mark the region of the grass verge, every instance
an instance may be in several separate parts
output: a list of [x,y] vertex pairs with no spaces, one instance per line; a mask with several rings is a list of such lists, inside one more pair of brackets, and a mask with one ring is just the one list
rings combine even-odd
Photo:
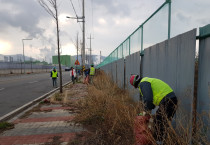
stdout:
[[6,122],[0,122],[0,133],[6,130],[14,128],[14,124]]

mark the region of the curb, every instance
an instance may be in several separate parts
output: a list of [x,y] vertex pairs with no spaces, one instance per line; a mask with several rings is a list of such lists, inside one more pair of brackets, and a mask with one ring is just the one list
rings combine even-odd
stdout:
[[[60,87],[57,88],[47,93],[32,101],[22,106],[7,114],[2,117],[0,117],[0,122],[7,121],[20,113],[24,110],[27,109],[32,106],[44,99],[46,98],[53,93],[60,89]],[[72,82],[70,81],[65,84],[62,86],[64,87],[70,83]]]

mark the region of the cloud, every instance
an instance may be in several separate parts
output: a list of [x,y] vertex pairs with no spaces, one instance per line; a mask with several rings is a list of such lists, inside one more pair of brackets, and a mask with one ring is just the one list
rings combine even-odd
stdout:
[[[43,15],[43,11],[40,11],[40,7],[37,1],[33,0],[27,1],[29,0],[14,0],[16,1],[1,0],[1,4],[4,5],[9,6],[2,9],[0,11],[0,19],[4,21],[2,21],[0,22],[1,28],[8,28],[8,26],[16,27],[17,28],[21,28],[21,30],[27,32],[29,37],[38,38],[44,31],[45,30],[37,26],[40,20],[43,16],[47,16],[44,14]],[[6,14],[5,12],[6,10]]]
[[186,22],[191,23],[192,16],[191,18],[191,16],[187,16],[186,14],[182,12],[178,12],[176,15],[178,21]]
[[94,4],[97,6],[105,8],[106,12],[106,13],[110,13],[114,15],[118,14],[122,15],[126,15],[124,14],[128,15],[130,14],[130,10],[127,4],[126,4],[119,0],[97,0],[93,2],[95,3]]

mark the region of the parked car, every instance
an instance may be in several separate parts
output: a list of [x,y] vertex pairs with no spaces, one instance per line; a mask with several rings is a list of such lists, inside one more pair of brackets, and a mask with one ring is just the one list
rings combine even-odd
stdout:
[[70,67],[65,67],[65,71],[70,71]]

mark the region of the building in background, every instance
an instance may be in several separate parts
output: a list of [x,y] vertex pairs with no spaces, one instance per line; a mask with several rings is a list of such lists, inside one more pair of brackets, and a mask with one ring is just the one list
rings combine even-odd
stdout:
[[9,62],[13,62],[13,57],[9,56]]
[[0,53],[0,62],[4,62],[4,55],[1,55]]
[[[75,57],[68,55],[61,55],[60,57],[61,65],[65,66],[66,67],[70,67],[68,68],[72,67],[75,67],[75,64],[74,64],[76,60],[75,61]],[[58,65],[58,56],[52,56],[52,61],[53,65]]]
[[9,62],[9,57],[5,56],[4,57],[4,62]]

